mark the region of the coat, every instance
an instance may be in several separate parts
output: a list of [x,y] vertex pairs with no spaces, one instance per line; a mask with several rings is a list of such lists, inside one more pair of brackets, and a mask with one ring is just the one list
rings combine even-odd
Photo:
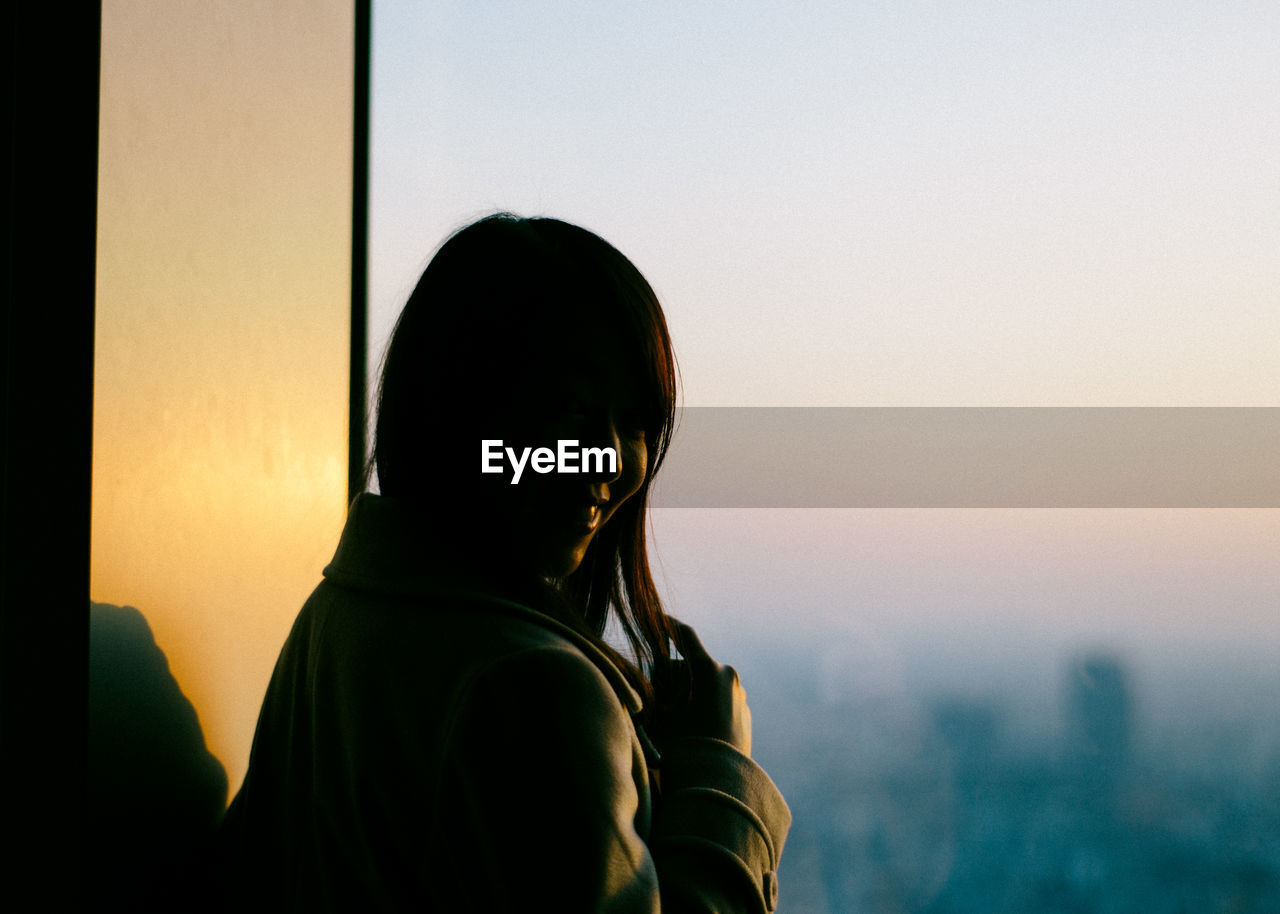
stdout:
[[635,722],[642,700],[613,663],[587,639],[540,612],[507,600],[440,586],[439,576],[425,571],[417,515],[394,499],[362,494],[354,503],[333,561],[298,616],[273,673],[256,730],[248,773],[223,825],[234,907],[241,910],[654,912],[669,911],[768,912],[777,904],[777,865],[791,817],[784,800],[764,771],[732,745],[710,738],[689,738],[655,750]]

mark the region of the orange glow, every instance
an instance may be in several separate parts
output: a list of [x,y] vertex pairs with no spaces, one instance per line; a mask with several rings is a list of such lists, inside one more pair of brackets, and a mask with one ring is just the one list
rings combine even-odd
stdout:
[[259,703],[287,628],[334,548],[344,515],[346,470],[353,14],[349,3],[107,3],[103,4],[91,595],[95,600],[135,606],[145,614],[178,682],[196,707],[210,748],[227,769],[232,794],[242,780]]

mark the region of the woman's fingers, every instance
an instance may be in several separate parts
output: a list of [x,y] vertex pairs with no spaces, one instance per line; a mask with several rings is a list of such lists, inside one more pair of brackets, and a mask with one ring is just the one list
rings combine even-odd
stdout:
[[712,659],[694,629],[685,623],[673,619],[679,638],[678,646],[682,654],[688,659],[710,660]]
[[739,677],[734,667],[720,664],[711,657],[693,628],[677,619],[671,618],[675,643],[684,659],[673,661],[659,671],[654,684],[659,693],[660,727],[665,736],[674,739],[685,737],[710,737],[728,742],[749,755],[751,747],[751,715]]

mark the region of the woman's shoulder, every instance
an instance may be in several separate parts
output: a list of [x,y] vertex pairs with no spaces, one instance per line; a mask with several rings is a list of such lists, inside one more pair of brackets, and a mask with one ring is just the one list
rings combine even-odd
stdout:
[[457,695],[464,685],[474,681],[519,683],[524,690],[565,695],[598,693],[609,696],[628,715],[639,712],[643,701],[619,668],[590,639],[544,613],[523,604],[487,594],[443,591],[402,597],[354,591],[326,580],[317,588],[303,610],[290,641],[306,653],[319,652],[333,659],[343,670],[359,670],[366,681],[400,682],[398,689],[415,682],[425,688]]
[[610,695],[625,713],[634,714],[641,709],[641,698],[610,658],[586,637],[547,615],[524,605],[499,598],[484,596],[461,602],[447,612],[453,624],[465,627],[478,634],[483,646],[476,657],[475,674],[493,680],[511,679],[551,699],[583,701],[593,694]]
[[592,648],[539,619],[517,614],[505,618],[501,636],[487,642],[488,648],[469,659],[456,691],[446,743],[448,756],[472,768],[489,760],[504,771],[512,758],[520,758],[522,767],[549,777],[572,773],[583,803],[590,797],[614,796],[620,783],[635,786],[646,781],[642,744],[633,719],[641,701],[614,665]]

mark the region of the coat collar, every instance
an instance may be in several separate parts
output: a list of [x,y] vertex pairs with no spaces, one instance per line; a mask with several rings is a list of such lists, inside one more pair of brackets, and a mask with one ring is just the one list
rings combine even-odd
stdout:
[[444,599],[474,605],[477,611],[494,612],[536,624],[563,637],[586,655],[608,680],[630,714],[638,714],[642,707],[642,699],[616,666],[597,646],[579,633],[543,613],[521,603],[484,592],[482,580],[465,577],[440,557],[439,547],[430,534],[427,518],[420,504],[364,492],[353,500],[334,558],[322,571],[326,579],[345,587],[391,597],[408,598],[430,603]]

